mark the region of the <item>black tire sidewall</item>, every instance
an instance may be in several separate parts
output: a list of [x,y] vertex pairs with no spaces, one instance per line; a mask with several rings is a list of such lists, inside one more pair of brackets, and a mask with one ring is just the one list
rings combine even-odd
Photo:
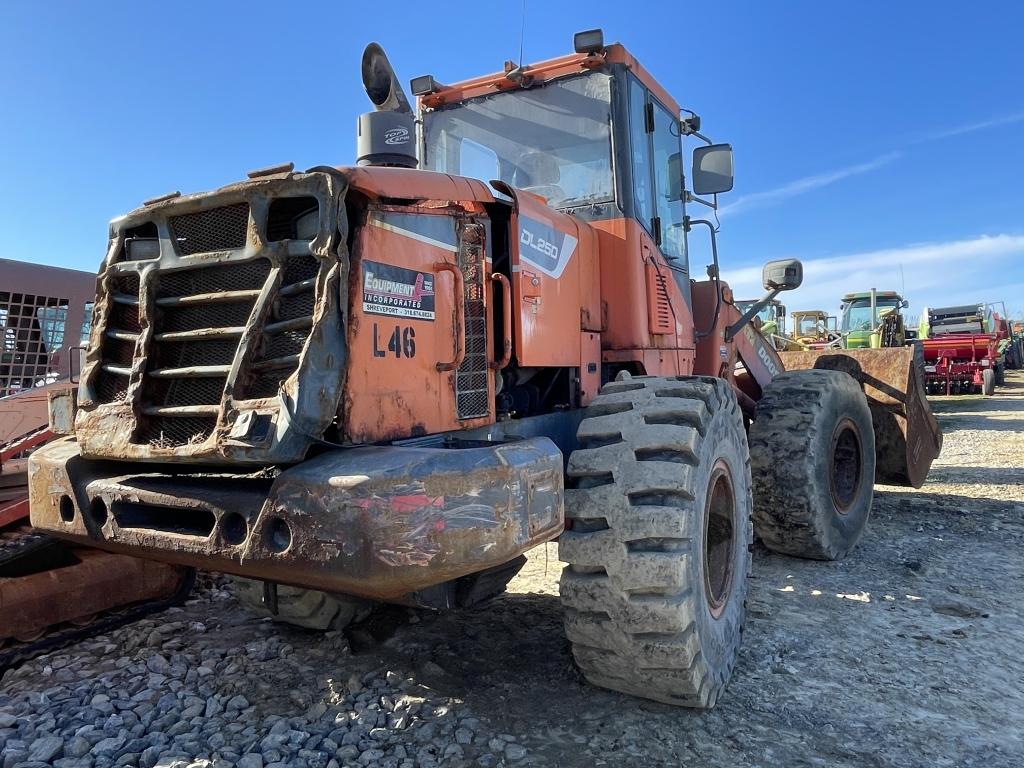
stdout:
[[[839,544],[839,550],[848,550],[858,541],[866,526],[871,510],[875,469],[874,435],[870,410],[860,389],[843,387],[830,389],[820,416],[822,428],[817,431],[808,448],[813,453],[816,482],[814,486],[815,503],[818,509],[826,511],[822,521],[827,527],[829,539]],[[848,420],[855,428],[860,448],[860,471],[856,496],[845,511],[841,511],[832,495],[831,474],[833,470],[833,436],[839,425]]]
[[[752,500],[746,438],[741,426],[732,416],[727,408],[715,413],[702,444],[699,459],[699,481],[695,488],[695,508],[699,522],[698,536],[691,565],[692,588],[697,599],[695,620],[701,643],[701,651],[710,669],[716,678],[729,673],[734,659],[745,614],[744,606],[750,570],[750,555]],[[707,521],[705,515],[712,471],[720,459],[726,464],[732,484],[734,501],[732,553],[732,575],[727,600],[719,617],[714,617],[705,589],[705,553]]]
[[982,386],[981,390],[983,395],[989,395],[993,394],[996,381],[995,371],[991,368],[985,368],[982,372]]

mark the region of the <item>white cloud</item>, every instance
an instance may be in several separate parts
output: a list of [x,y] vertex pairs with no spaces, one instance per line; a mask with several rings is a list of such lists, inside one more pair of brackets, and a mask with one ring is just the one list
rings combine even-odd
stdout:
[[720,216],[732,215],[740,211],[776,204],[788,199],[835,183],[850,177],[870,172],[890,163],[899,158],[901,153],[891,152],[866,162],[798,179],[773,189],[741,196],[731,203],[718,209]]
[[[719,209],[719,216],[734,215],[741,211],[778,204],[788,199],[838,182],[848,178],[870,172],[890,163],[902,156],[902,152],[897,149],[869,161],[801,178],[772,189],[740,196],[733,202]],[[921,135],[907,142],[908,146],[959,136],[994,127],[1024,122],[1024,112],[1017,112],[935,131]]]
[[994,127],[1024,122],[1024,111],[961,125],[924,134],[911,142],[913,144],[921,143],[959,136]]
[[[944,306],[986,301],[1006,301],[1010,316],[1024,316],[1024,292],[1021,285],[999,284],[999,275],[1006,277],[1006,268],[1024,258],[1024,235],[999,234],[945,242],[911,244],[900,247],[804,260],[804,281],[801,288],[779,296],[789,309],[821,309],[836,314],[843,293],[872,289],[900,291],[904,285],[911,305],[906,314],[913,318],[926,306]],[[723,268],[723,276],[739,299],[763,295],[760,266],[735,269]]]

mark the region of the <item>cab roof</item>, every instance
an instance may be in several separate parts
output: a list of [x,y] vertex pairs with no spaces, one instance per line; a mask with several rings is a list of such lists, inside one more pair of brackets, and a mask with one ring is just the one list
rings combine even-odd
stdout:
[[612,43],[595,53],[575,53],[522,66],[521,70],[511,61],[506,62],[503,71],[446,85],[439,85],[434,92],[417,97],[420,107],[431,109],[455,104],[469,99],[494,93],[526,89],[534,85],[546,83],[559,78],[601,68],[613,64],[622,64],[640,80],[666,108],[676,113],[680,111],[678,103],[630,53],[620,43]]
[[[845,294],[842,298],[842,302],[847,302],[860,299],[870,299],[871,295],[869,290],[864,292],[857,292]],[[896,299],[898,300],[902,298],[896,291],[875,291],[876,299]]]

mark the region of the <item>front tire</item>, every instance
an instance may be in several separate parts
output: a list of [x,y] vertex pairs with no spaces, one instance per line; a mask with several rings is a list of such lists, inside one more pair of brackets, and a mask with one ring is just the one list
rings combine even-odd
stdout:
[[662,378],[638,377],[606,384],[578,429],[579,449],[571,454],[567,473],[566,514],[570,527],[559,540],[559,558],[568,564],[559,581],[566,630],[576,661],[586,678],[595,685],[677,706],[713,707],[729,680],[740,646],[750,561],[751,497],[747,443],[738,403],[728,384],[720,379],[695,377]]
[[784,372],[765,387],[749,432],[754,503],[753,511],[755,532],[768,548],[788,555],[819,560],[833,560],[843,557],[858,543],[867,524],[872,503],[875,468],[875,447],[871,413],[864,393],[852,377],[841,371],[813,369]]
[[367,616],[373,607],[373,603],[359,598],[336,595],[316,590],[283,585],[272,585],[276,592],[276,612],[272,611],[264,599],[264,581],[233,576],[236,596],[249,609],[262,616],[271,618],[275,621],[318,631],[328,631],[339,630]]

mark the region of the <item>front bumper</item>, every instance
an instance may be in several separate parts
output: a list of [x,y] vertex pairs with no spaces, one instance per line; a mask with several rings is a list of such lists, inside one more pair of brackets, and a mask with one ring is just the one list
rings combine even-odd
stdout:
[[373,447],[332,450],[271,477],[178,467],[85,460],[72,438],[51,443],[31,455],[30,472],[31,525],[62,538],[118,552],[266,580],[377,599],[392,599],[509,561],[535,545],[559,536],[564,524],[562,455],[548,438],[534,438],[495,445],[461,449]]

